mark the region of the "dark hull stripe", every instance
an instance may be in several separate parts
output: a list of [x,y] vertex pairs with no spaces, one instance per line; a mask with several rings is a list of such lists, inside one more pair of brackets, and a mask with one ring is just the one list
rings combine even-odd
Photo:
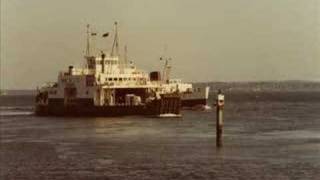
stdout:
[[[186,100],[182,99],[181,102],[182,107],[192,107],[198,105],[207,105],[207,99],[190,99]],[[93,101],[93,99],[87,98],[81,98],[83,99],[78,98],[78,99],[71,100],[71,102],[69,103],[76,105],[88,107],[94,106]],[[58,100],[58,98],[56,99],[49,99],[49,106],[63,106],[64,104],[64,99],[60,98]]]
[[120,105],[114,106],[100,106],[88,105],[87,103],[81,104],[70,104],[65,106],[63,99],[51,101],[49,100],[49,105],[36,105],[36,115],[48,116],[46,115],[53,116],[115,116],[138,115],[157,115],[169,113],[172,114],[180,114],[181,106],[181,101],[179,96],[168,97],[162,98],[160,100],[156,100],[151,103],[147,105],[129,106]]
[[[87,106],[85,107],[90,106],[94,106],[94,104],[93,99],[89,98],[74,98],[76,99],[71,99],[67,100],[68,102],[68,104],[72,105]],[[65,102],[65,99],[61,98],[50,98],[48,102],[49,106],[63,106]]]
[[37,106],[36,109],[36,114],[41,115],[65,116],[115,116],[136,115],[146,115],[148,114],[147,107],[145,106],[93,106],[89,107],[79,106]]

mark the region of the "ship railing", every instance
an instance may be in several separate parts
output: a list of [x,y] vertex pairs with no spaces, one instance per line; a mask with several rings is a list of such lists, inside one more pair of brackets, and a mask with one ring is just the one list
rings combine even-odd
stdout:
[[111,83],[106,83],[102,85],[104,89],[105,88],[155,88],[159,87],[158,85],[154,84],[137,83],[133,84],[127,84],[115,83],[109,82]]
[[144,80],[140,80],[142,81],[106,81],[104,84],[104,85],[115,86],[113,85],[118,86],[131,86],[142,85],[146,85],[151,84]]

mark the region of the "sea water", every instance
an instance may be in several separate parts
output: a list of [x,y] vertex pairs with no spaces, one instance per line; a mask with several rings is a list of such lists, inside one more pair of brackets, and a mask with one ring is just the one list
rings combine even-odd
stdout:
[[[0,96],[0,179],[169,179],[315,179],[319,179],[320,175],[320,92],[239,92],[227,92],[224,114],[223,148],[217,149],[215,145],[215,108],[199,111],[187,110],[182,112],[183,118],[154,118],[137,116],[105,118],[106,117],[86,118],[38,117],[33,114],[34,96]],[[215,94],[211,94],[209,105],[212,105]]]

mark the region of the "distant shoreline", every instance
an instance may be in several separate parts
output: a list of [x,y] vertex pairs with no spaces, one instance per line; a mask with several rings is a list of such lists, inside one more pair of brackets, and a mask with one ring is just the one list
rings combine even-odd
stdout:
[[298,91],[303,92],[301,91],[310,92],[320,92],[320,82],[310,81],[296,81],[291,80],[293,81],[272,81],[240,82],[206,82],[196,83],[194,84],[198,84],[202,86],[208,85],[212,91],[214,91],[218,89],[220,89],[224,91],[236,91],[255,92],[263,92],[267,91],[268,92],[272,91],[287,92]]
[[[213,82],[194,82],[195,86],[206,86],[206,85],[210,86],[211,91],[215,92],[218,88],[224,91],[238,91],[253,92],[276,91],[297,91],[316,92],[320,91],[320,82],[316,81],[307,81],[293,80],[289,80],[287,81],[248,81],[226,82],[221,81]],[[10,90],[0,90],[6,95],[34,95],[36,94],[36,90],[28,89],[16,89],[12,90],[8,89]]]

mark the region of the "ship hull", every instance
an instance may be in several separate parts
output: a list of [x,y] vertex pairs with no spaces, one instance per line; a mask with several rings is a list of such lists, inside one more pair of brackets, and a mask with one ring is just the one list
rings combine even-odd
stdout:
[[[90,116],[113,117],[118,116],[141,115],[154,115],[156,116],[162,114],[166,114],[166,112],[161,112],[160,105],[148,106],[140,105],[142,106],[88,106],[90,107],[82,106],[56,106],[40,105],[36,105],[36,114],[40,116]],[[193,99],[191,100],[182,100],[180,106],[174,108],[167,105],[166,106],[168,113],[179,114],[181,113],[176,110],[172,110],[175,108],[186,107],[194,107],[200,105],[207,105],[207,99]]]
[[[36,114],[40,116],[96,116],[111,117],[118,116],[141,115],[158,115],[162,114],[159,109],[161,107],[151,106],[143,106],[145,105],[137,106],[88,106],[90,107],[82,106],[60,106],[36,105]],[[181,100],[181,107],[194,107],[200,105],[207,105],[207,99],[192,99],[190,100]],[[174,111],[175,114],[179,114],[179,112]],[[171,109],[170,106],[166,108]]]
[[145,106],[92,106],[88,107],[76,106],[55,106],[39,105],[37,106],[36,107],[36,114],[40,116],[100,116],[107,117],[118,116],[139,115],[148,115],[149,109]]
[[181,105],[181,101],[180,96],[176,95],[167,95],[162,97],[162,98],[158,100],[154,100],[146,105],[123,105],[105,106],[83,105],[64,105],[60,103],[50,103],[46,105],[40,104],[36,105],[35,111],[36,115],[43,116],[89,116],[108,117],[119,116],[138,115],[142,115],[159,116],[163,114],[169,114],[180,115]]

